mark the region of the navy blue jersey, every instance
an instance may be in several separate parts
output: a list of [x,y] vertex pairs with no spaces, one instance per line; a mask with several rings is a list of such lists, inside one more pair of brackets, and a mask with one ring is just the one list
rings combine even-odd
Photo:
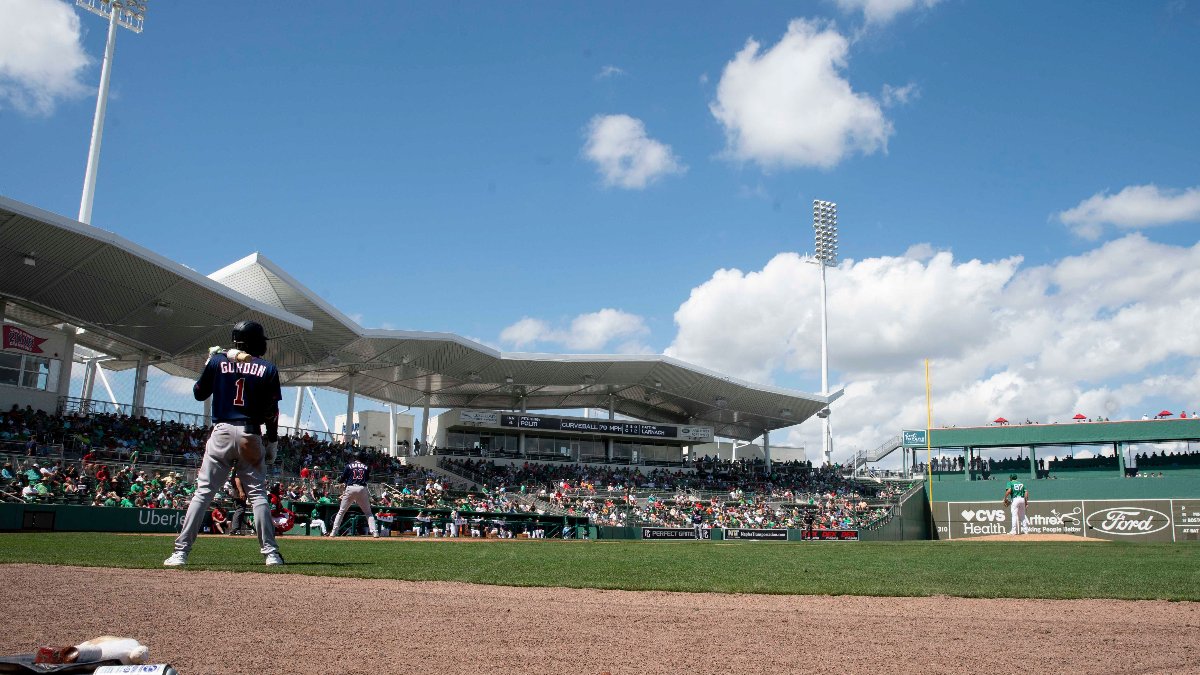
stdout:
[[355,460],[350,462],[346,465],[338,482],[348,485],[367,485],[370,477],[370,468],[361,462]]
[[273,364],[259,357],[243,362],[229,360],[224,353],[216,353],[209,359],[201,376],[194,386],[194,397],[201,402],[212,395],[212,418],[216,421],[261,424],[278,417],[278,402],[282,397],[278,371]]

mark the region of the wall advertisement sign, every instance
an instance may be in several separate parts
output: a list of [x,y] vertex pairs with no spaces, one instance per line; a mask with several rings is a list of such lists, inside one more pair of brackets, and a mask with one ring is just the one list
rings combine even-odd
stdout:
[[714,438],[713,427],[690,425],[681,426],[630,421],[564,417],[519,413],[506,413],[494,411],[462,409],[458,411],[458,424],[497,428],[510,428],[532,431],[544,431],[587,434],[628,436],[632,437],[670,439],[688,442],[711,442]]
[[490,426],[498,426],[500,423],[500,413],[493,411],[467,410],[460,410],[459,415],[460,423],[480,424]]
[[[1200,540],[1200,500],[1144,499],[1123,500],[1068,500],[1034,501],[1027,507],[1028,529],[1030,534],[1062,534],[1119,541],[1151,541],[1162,542]],[[1012,526],[1011,509],[994,502],[937,502],[933,508],[938,539],[959,539],[1010,533]]]
[[672,426],[620,421],[577,419],[515,414],[503,414],[500,421],[501,426],[535,430],[560,431],[582,433],[613,434],[658,438],[678,438],[678,429]]
[[787,529],[737,529],[731,528],[724,530],[724,539],[729,540],[775,541],[787,541]]
[[[641,527],[642,540],[697,540],[696,531],[692,528]],[[710,530],[706,529],[702,529],[700,538],[706,540],[710,538]]]
[[848,529],[816,529],[812,530],[803,530],[800,538],[804,541],[859,541],[860,539],[858,530]]

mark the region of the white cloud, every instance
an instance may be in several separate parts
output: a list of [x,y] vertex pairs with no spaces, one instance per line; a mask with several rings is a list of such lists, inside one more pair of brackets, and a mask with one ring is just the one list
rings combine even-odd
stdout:
[[605,65],[595,77],[596,80],[607,79],[625,74],[624,70],[618,67],[611,65]]
[[1181,190],[1161,189],[1155,185],[1127,186],[1115,195],[1104,192],[1094,195],[1072,208],[1058,213],[1057,218],[1080,236],[1092,240],[1099,238],[1107,224],[1122,229],[1134,229],[1200,221],[1200,186]]
[[920,95],[920,91],[918,87],[915,83],[910,83],[906,85],[898,87],[887,84],[883,86],[881,97],[882,101],[884,107],[892,107],[900,105],[906,105],[911,102],[916,100]]
[[[1090,417],[1136,418],[1163,399],[1193,406],[1200,397],[1200,344],[1186,328],[1200,324],[1200,244],[1190,247],[1166,246],[1134,234],[1046,266],[1026,267],[1020,258],[956,261],[951,253],[914,245],[904,256],[848,261],[828,272],[831,387],[846,386],[846,395],[834,405],[835,461],[856,449],[874,447],[906,427],[922,428],[925,418],[923,359],[931,359],[935,424],[978,425],[1002,415],[1012,420],[1065,421],[1078,411]],[[819,270],[795,254],[779,254],[758,271],[721,270],[692,292],[676,313],[677,334],[667,354],[735,376],[766,383],[782,380],[820,383]],[[780,441],[820,447],[816,422],[799,426]]]
[[865,21],[869,24],[885,24],[891,21],[900,14],[919,7],[925,9],[935,6],[941,0],[837,0],[839,7],[846,12],[862,12]]
[[80,80],[81,72],[92,62],[80,44],[80,21],[70,4],[56,0],[7,0],[0,8],[0,88],[0,110],[7,105],[25,114],[49,115],[59,101],[87,95],[89,89]]
[[932,258],[936,251],[931,244],[927,242],[910,245],[902,257],[920,261],[924,261]]
[[780,42],[766,51],[753,39],[726,65],[718,85],[716,100],[710,104],[710,111],[725,128],[728,155],[736,159],[754,161],[765,167],[788,166],[833,167],[852,153],[870,154],[884,149],[893,129],[877,101],[868,95],[855,92],[841,74],[847,63],[848,40],[833,28],[812,20],[794,19]]
[[535,318],[525,317],[501,331],[500,340],[521,349],[538,343],[557,344],[571,350],[596,351],[617,340],[624,340],[619,349],[623,353],[647,353],[648,347],[634,339],[650,333],[642,317],[616,309],[606,308],[596,312],[578,315],[566,327],[554,328],[548,322]]
[[545,339],[551,332],[550,325],[542,320],[526,317],[503,329],[500,335],[500,341],[510,344],[517,348],[523,348]]
[[606,185],[640,190],[665,175],[684,172],[687,168],[682,165],[669,146],[647,136],[643,122],[626,114],[596,116],[589,122],[584,156],[595,164],[602,175]]

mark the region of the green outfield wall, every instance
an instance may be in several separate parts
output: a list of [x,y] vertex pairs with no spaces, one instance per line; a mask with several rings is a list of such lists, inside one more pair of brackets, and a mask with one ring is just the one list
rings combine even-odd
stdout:
[[174,533],[180,530],[185,511],[181,510],[29,504],[7,504],[0,504],[0,531],[24,530],[29,531],[77,531],[155,533]]

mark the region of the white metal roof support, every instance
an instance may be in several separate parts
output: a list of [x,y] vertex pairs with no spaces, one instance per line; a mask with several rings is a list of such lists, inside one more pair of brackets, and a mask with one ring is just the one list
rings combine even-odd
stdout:
[[308,395],[309,398],[312,403],[326,433],[330,433],[330,428],[326,419],[319,405],[311,387],[305,387],[304,389]]
[[96,358],[85,359],[85,366],[82,389],[80,398],[84,401],[88,401],[92,399],[93,392],[97,369],[99,368]]
[[70,385],[74,361],[75,335],[75,331],[74,327],[69,325],[64,328],[64,347],[61,356],[61,361],[58,381],[56,384],[56,392],[57,396],[62,397],[68,396],[70,392]]
[[424,451],[427,455],[429,452],[429,444],[428,435],[430,410],[429,399],[429,394],[426,393],[423,411],[420,440]]
[[387,454],[390,456],[396,456],[396,413],[395,404],[389,403],[388,406],[389,418],[388,449]]
[[143,353],[139,353],[135,373],[134,388],[132,402],[132,417],[141,417],[144,413],[146,388],[148,381],[148,357]]
[[99,376],[112,404],[119,410],[120,406],[102,367],[97,364],[96,372]]
[[349,445],[353,445],[353,422],[355,398],[356,372],[350,371],[347,375],[347,398],[346,419],[344,429],[344,440]]
[[770,477],[772,464],[771,461],[771,452],[769,436],[769,431],[763,431],[763,447],[766,475]]
[[294,407],[293,422],[291,426],[298,432],[301,426],[300,420],[302,411],[302,406],[305,387],[301,386],[296,388],[296,398]]

